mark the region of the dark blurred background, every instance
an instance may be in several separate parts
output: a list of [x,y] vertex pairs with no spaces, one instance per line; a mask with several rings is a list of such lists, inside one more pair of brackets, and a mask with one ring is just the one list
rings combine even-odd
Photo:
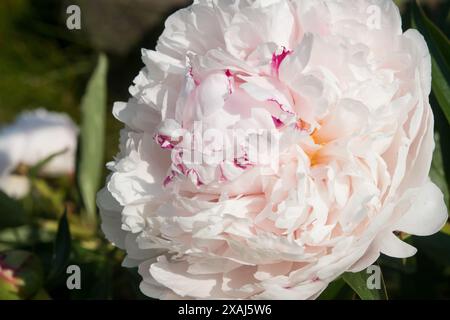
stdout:
[[[110,65],[108,84],[108,106],[112,107],[114,101],[129,99],[128,88],[143,65],[140,56],[141,48],[153,49],[164,26],[164,20],[176,10],[189,4],[189,0],[0,0],[0,126],[13,120],[21,111],[41,107],[70,114],[75,121],[79,122],[80,112],[79,104],[88,79],[93,71],[99,51],[108,54]],[[449,238],[437,233],[434,237],[414,238],[410,241],[420,250],[414,258],[406,260],[384,258],[380,260],[390,296],[394,298],[449,298],[450,267]],[[449,36],[449,16],[450,0],[422,0],[423,4],[429,17]],[[137,292],[138,277],[130,273],[129,277],[119,277],[115,284],[120,290],[114,294],[114,298],[132,298],[141,297]],[[121,126],[108,111],[106,159],[110,160],[117,151],[118,130]],[[81,7],[82,30],[69,31],[66,26],[66,8],[73,3]],[[404,21],[408,21],[409,0],[397,1],[404,15]],[[106,297],[92,288],[92,292],[79,298]],[[114,272],[127,273],[117,265]],[[52,292],[54,297],[58,295],[58,288]],[[348,295],[354,294],[349,290]]]

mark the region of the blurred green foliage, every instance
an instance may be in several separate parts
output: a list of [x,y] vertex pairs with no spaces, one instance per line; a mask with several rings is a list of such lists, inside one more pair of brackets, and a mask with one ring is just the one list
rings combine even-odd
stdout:
[[[96,223],[84,219],[83,212],[92,211],[93,201],[99,178],[89,173],[97,169],[88,167],[79,170],[78,177],[65,177],[45,179],[39,175],[39,165],[27,171],[31,184],[31,193],[22,201],[15,201],[0,193],[0,299],[144,299],[138,288],[140,278],[135,270],[121,267],[123,252],[115,249],[105,240]],[[87,85],[96,65],[98,54],[95,43],[91,44],[83,31],[67,31],[64,19],[64,0],[1,0],[0,5],[0,125],[11,121],[22,110],[41,107],[70,114],[87,131],[94,130],[100,141],[105,137],[105,152],[94,157],[110,160],[117,151],[118,131],[121,125],[111,117],[112,101],[128,99],[127,87],[142,66],[139,47],[153,48],[162,29],[164,19],[173,9],[161,15],[159,25],[143,33],[141,41],[127,50],[121,47],[120,54],[108,52],[110,68],[108,80],[106,129],[86,117],[86,112],[96,112],[104,119],[104,110],[93,110],[97,104],[105,104],[104,95],[85,94],[85,89],[105,80],[93,80]],[[420,250],[414,258],[400,260],[382,256],[378,262],[382,269],[389,299],[420,298],[435,299],[450,298],[450,225],[442,232],[431,237],[402,237]],[[438,146],[434,158],[431,176],[446,194],[447,203],[450,172],[450,126],[441,107],[443,98],[433,95],[431,99],[436,119],[436,139]],[[362,284],[368,274],[361,273],[352,275],[347,274],[331,285],[320,298],[325,299],[358,299],[378,299],[385,298],[384,292],[366,292]],[[450,1],[429,1],[433,4],[426,7],[426,13],[448,38],[450,30],[448,20]],[[67,289],[65,269],[70,264],[80,265],[83,289],[71,291]],[[397,0],[404,9],[405,28],[409,27],[412,1]],[[83,152],[92,152],[91,147],[80,148],[79,158],[83,160]],[[10,275],[14,275],[11,279],[2,275]],[[107,174],[104,169],[101,179]],[[79,176],[84,169],[86,174]]]
[[64,111],[77,119],[78,94],[82,86],[83,78],[89,73],[92,66],[90,55],[88,51],[58,37],[58,35],[67,34],[62,25],[55,21],[47,7],[43,8],[36,6],[37,1],[15,0],[2,0],[0,4],[0,117],[2,122],[11,121],[20,110],[44,106],[51,110]]

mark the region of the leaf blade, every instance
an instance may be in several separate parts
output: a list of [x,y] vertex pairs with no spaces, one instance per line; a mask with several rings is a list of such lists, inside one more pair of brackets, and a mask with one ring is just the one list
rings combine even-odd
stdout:
[[61,218],[59,222],[58,230],[55,239],[54,246],[54,250],[52,262],[52,267],[48,278],[50,282],[51,282],[61,275],[65,270],[69,262],[71,250],[71,234],[69,224],[67,217],[67,212],[65,212]]
[[318,299],[319,300],[332,300],[337,299],[339,298],[339,294],[342,290],[346,284],[342,277],[340,277],[329,284],[327,288],[322,292]]
[[448,122],[450,123],[450,88],[449,84],[450,74],[450,53],[450,43],[444,34],[425,14],[422,8],[418,5],[416,1],[413,1],[412,8],[412,26],[419,30],[426,40],[432,56],[432,90]]

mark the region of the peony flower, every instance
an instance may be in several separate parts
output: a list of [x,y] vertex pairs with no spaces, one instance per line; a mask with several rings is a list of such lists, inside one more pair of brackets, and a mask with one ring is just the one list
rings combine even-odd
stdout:
[[425,236],[438,232],[448,218],[442,193],[428,178],[434,145],[433,134],[434,120],[428,99],[431,83],[430,55],[423,37],[415,30],[402,31],[399,11],[391,0],[340,1],[336,0],[200,0],[169,17],[155,51],[142,50],[145,65],[130,90],[131,100],[114,104],[114,116],[126,125],[121,133],[120,154],[107,166],[111,171],[106,186],[98,195],[103,231],[112,244],[127,251],[124,267],[138,267],[142,278],[141,291],[149,297],[165,299],[314,299],[343,272],[358,272],[373,264],[381,253],[398,258],[411,257],[417,249],[397,238],[396,232]]
[[77,143],[78,128],[68,116],[64,114],[49,112],[43,109],[22,113],[13,124],[5,127],[0,130],[0,188],[9,195],[16,198],[20,198],[26,195],[29,189],[29,183],[27,178],[12,174],[19,165],[33,166],[53,155],[61,152],[61,154],[52,159],[42,170],[42,174],[51,176],[74,173],[75,167],[75,158]]

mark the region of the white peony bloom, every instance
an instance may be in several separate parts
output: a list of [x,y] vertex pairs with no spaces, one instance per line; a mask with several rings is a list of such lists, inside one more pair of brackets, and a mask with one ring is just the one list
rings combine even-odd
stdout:
[[21,113],[14,123],[0,129],[0,188],[9,195],[18,198],[23,197],[28,191],[28,180],[10,174],[20,165],[33,166],[44,160],[50,156],[61,152],[62,154],[57,156],[48,163],[42,170],[43,174],[52,176],[73,173],[75,169],[75,159],[77,144],[78,128],[70,118],[64,114],[49,112],[43,109]]
[[[127,252],[125,267],[138,266],[143,279],[141,286],[143,293],[153,298],[219,299],[309,299],[317,297],[329,283],[345,272],[357,272],[371,265],[381,253],[402,259],[414,255],[417,249],[397,238],[395,231],[424,236],[438,232],[448,218],[441,191],[428,178],[433,150],[433,116],[428,100],[431,83],[430,55],[423,37],[415,30],[402,31],[399,11],[391,0],[198,0],[190,7],[177,12],[168,19],[155,51],[143,50],[144,67],[129,91],[133,96],[128,102],[114,104],[114,115],[126,125],[121,134],[120,153],[108,166],[111,171],[106,187],[98,195],[103,230],[110,241]],[[253,141],[255,137],[268,145],[265,149]]]

